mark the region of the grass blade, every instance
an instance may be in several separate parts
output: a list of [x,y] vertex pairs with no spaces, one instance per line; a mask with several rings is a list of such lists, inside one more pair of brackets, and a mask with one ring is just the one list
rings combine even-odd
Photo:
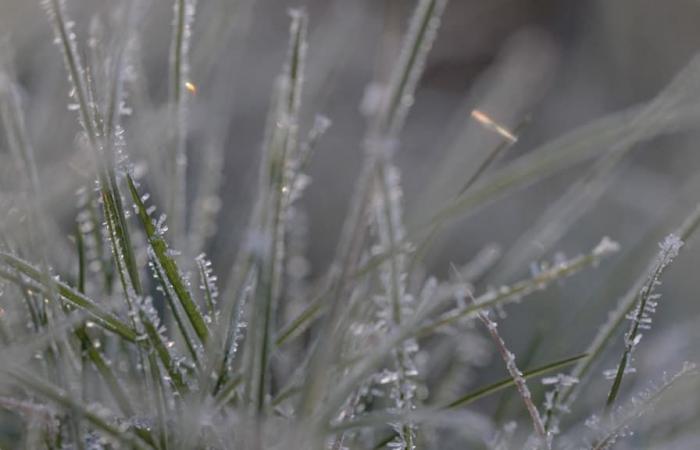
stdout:
[[257,415],[262,411],[267,394],[269,378],[269,359],[271,354],[274,325],[276,321],[277,306],[280,298],[283,267],[285,259],[286,213],[290,203],[291,183],[294,171],[290,171],[298,157],[298,147],[297,136],[305,60],[308,19],[304,11],[291,11],[289,55],[283,73],[279,80],[276,119],[277,125],[273,127],[268,137],[263,160],[263,201],[266,206],[262,231],[269,241],[269,249],[258,256],[259,274],[255,305],[252,311],[250,344],[248,351],[250,372],[246,387],[247,396]]
[[618,366],[605,406],[606,412],[610,412],[618,395],[623,377],[627,371],[633,352],[641,337],[641,329],[649,326],[647,320],[651,320],[651,316],[655,311],[656,305],[654,289],[661,284],[660,279],[664,271],[677,255],[683,243],[677,236],[670,234],[663,242],[659,244],[661,249],[656,259],[654,268],[649,274],[647,280],[637,296],[638,300],[629,330],[625,336],[625,347]]
[[512,286],[490,291],[477,297],[474,304],[447,313],[430,323],[421,327],[417,332],[417,336],[425,336],[430,334],[441,327],[474,315],[478,312],[511,301],[519,299],[556,281],[573,274],[588,266],[595,266],[602,258],[618,251],[619,245],[608,238],[604,238],[590,253],[576,257],[556,265],[549,269],[541,272],[534,277],[517,282]]
[[[513,379],[508,377],[468,393],[444,406],[444,408],[452,408],[463,407],[484,397],[500,391],[514,385]],[[554,372],[569,366],[576,362],[585,358],[589,355],[583,353],[578,355],[556,361],[530,370],[524,371],[522,375],[525,380]]]
[[132,178],[127,175],[128,187],[133,201],[136,206],[137,212],[145,231],[151,249],[165,276],[167,282],[165,289],[172,287],[190,323],[201,342],[205,344],[209,336],[209,330],[203,317],[192,297],[185,281],[175,260],[171,255],[168,245],[148,212],[139,194]]
[[[131,342],[136,341],[138,334],[128,325],[123,322],[111,313],[105,310],[95,302],[59,280],[53,281],[58,294],[71,304],[93,316],[98,324],[109,331],[117,334],[124,339]],[[28,278],[34,283],[38,289],[45,293],[48,289],[43,283],[43,277],[41,271],[30,264],[15,256],[5,253],[0,252],[0,259],[10,270],[4,269],[0,272],[0,276],[11,281],[16,282],[20,281],[14,273],[15,271]]]
[[185,94],[189,71],[188,55],[190,46],[191,28],[195,12],[195,2],[191,0],[174,0],[173,32],[170,51],[170,91],[171,125],[168,145],[172,153],[167,156],[168,178],[171,184],[168,191],[167,211],[171,215],[174,236],[178,242],[184,234],[186,225],[185,220],[187,184],[187,158],[186,147],[187,125],[187,103]]
[[[558,404],[568,408],[574,402],[579,391],[584,383],[584,378],[606,350],[612,339],[627,315],[635,305],[638,294],[646,282],[648,274],[653,272],[655,260],[652,260],[647,267],[639,275],[635,281],[619,301],[615,309],[610,313],[606,322],[596,334],[586,350],[589,357],[578,362],[571,372],[571,376],[583,381],[573,386],[568,386],[563,388],[559,397]],[[700,205],[698,205],[684,220],[674,233],[684,242],[688,242],[697,230],[700,223]]]

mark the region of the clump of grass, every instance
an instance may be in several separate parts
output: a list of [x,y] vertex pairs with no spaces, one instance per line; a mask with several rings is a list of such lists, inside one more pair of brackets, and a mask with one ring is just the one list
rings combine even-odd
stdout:
[[[650,104],[597,121],[492,171],[489,166],[507,146],[501,143],[463,183],[463,188],[428,220],[412,230],[405,225],[401,174],[394,157],[445,8],[447,0],[418,0],[390,76],[376,81],[368,105],[364,160],[332,263],[310,289],[294,269],[304,248],[297,243],[300,202],[309,182],[309,162],[332,123],[319,112],[308,130],[304,114],[309,18],[304,9],[290,10],[289,46],[279,76],[275,79],[261,150],[256,197],[233,267],[217,267],[200,251],[208,239],[215,208],[202,205],[219,185],[218,177],[200,182],[201,191],[193,192],[188,155],[188,94],[197,90],[188,77],[195,1],[174,0],[169,72],[170,86],[165,112],[164,168],[160,178],[132,164],[126,113],[139,115],[126,106],[136,51],[133,39],[101,40],[102,26],[94,20],[88,47],[76,33],[64,0],[43,0],[43,4],[65,63],[70,95],[68,109],[76,113],[80,130],[76,144],[88,150],[93,162],[80,191],[71,251],[63,253],[73,270],[61,271],[48,250],[67,233],[52,234],[51,218],[43,204],[45,189],[10,59],[3,56],[0,77],[0,109],[5,138],[18,175],[5,193],[28,227],[2,222],[0,241],[0,408],[22,419],[25,429],[12,446],[32,448],[134,448],[138,449],[241,448],[343,449],[348,448],[508,448],[564,448],[573,440],[596,449],[611,448],[652,404],[694,371],[690,363],[659,387],[631,396],[630,407],[619,402],[633,352],[653,311],[659,279],[684,242],[691,242],[700,217],[698,207],[662,245],[661,253],[639,277],[586,349],[572,348],[545,364],[519,363],[497,327],[495,314],[583,271],[604,271],[621,246],[607,237],[579,256],[539,263],[533,275],[495,288],[479,282],[496,260],[495,251],[478,257],[452,280],[426,275],[425,251],[449,222],[519,188],[588,159],[598,158],[592,168],[547,212],[540,227],[522,236],[541,236],[547,247],[557,241],[603,192],[615,167],[636,142],[698,118],[698,105],[680,95],[696,83],[697,58]],[[470,327],[480,319],[505,364],[507,377],[458,390],[450,401],[436,400],[431,391],[451,392],[437,353],[473,339],[482,352],[489,352]],[[607,399],[599,398],[603,418],[586,421],[596,436],[581,431],[585,418],[601,412],[574,403],[583,391],[597,399],[596,385],[605,383],[589,375],[629,315],[632,321]],[[521,398],[533,430],[518,434],[512,423],[475,402],[497,393]],[[497,267],[499,275],[509,275],[536,256],[521,240]],[[143,9],[136,1],[126,3],[111,20],[136,37]],[[553,389],[542,396],[533,381],[544,376]],[[607,144],[614,144],[611,153],[598,155]],[[222,287],[217,274],[230,273]],[[501,132],[509,144],[517,137]]]

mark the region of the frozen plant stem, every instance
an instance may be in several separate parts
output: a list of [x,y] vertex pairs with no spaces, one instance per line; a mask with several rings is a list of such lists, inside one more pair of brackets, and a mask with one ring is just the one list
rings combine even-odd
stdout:
[[[583,382],[562,388],[556,402],[556,410],[568,410],[574,402],[583,384],[584,379],[612,341],[614,334],[622,324],[626,316],[633,308],[637,300],[638,295],[646,284],[649,274],[653,272],[657,262],[655,257],[638,276],[633,284],[619,301],[617,306],[609,315],[607,322],[602,326],[586,349],[589,357],[578,362],[569,374]],[[687,242],[695,233],[700,225],[700,203],[688,214],[674,233],[683,241]]]
[[[518,392],[531,418],[534,430],[542,445],[549,450],[552,447],[538,410],[532,400],[532,396],[522,373],[518,368],[515,361],[515,355],[508,350],[504,341],[498,332],[497,328],[498,324],[488,316],[488,313],[483,310],[478,310],[476,314],[479,319],[487,329],[490,336],[505,363],[506,367],[516,386]],[[472,302],[476,304],[476,301],[471,292],[467,288],[466,293]],[[456,275],[461,278],[461,275],[456,267],[452,264],[452,268]]]
[[290,183],[294,178],[299,149],[297,139],[306,50],[307,23],[309,19],[303,10],[291,10],[289,54],[283,73],[278,79],[278,90],[273,104],[274,114],[264,148],[261,176],[261,189],[262,219],[258,231],[266,243],[254,253],[259,270],[258,285],[255,291],[255,302],[252,313],[250,343],[248,347],[249,371],[247,382],[247,394],[253,415],[260,415],[263,411],[268,393],[270,378],[269,360],[273,343],[273,332],[276,321],[277,308],[282,291],[282,279],[284,267],[287,213],[293,188]]
[[633,351],[638,344],[642,336],[639,330],[650,328],[651,316],[655,311],[659,295],[655,293],[655,289],[661,284],[660,278],[664,271],[677,255],[683,243],[678,236],[671,234],[659,244],[660,248],[654,268],[649,275],[647,281],[640,291],[636,308],[629,317],[631,321],[630,327],[625,336],[625,347],[617,369],[613,383],[607,398],[605,409],[606,414],[610,414],[620,390],[622,380],[629,367]]

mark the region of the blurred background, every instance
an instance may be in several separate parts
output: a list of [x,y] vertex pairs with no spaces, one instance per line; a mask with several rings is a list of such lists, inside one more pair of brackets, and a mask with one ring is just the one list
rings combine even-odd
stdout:
[[[454,0],[449,3],[396,154],[405,193],[405,214],[409,230],[427,221],[445,201],[458,193],[471,172],[504,139],[472,118],[471,110],[478,109],[517,135],[517,142],[504,150],[485,175],[574,130],[619,111],[633,111],[656,97],[691,60],[700,47],[700,2],[688,0]],[[311,17],[302,129],[308,129],[317,113],[331,118],[332,125],[315,154],[310,173],[313,182],[303,200],[308,258],[306,277],[311,283],[329,265],[363,154],[366,119],[360,108],[370,85],[386,82],[415,2],[406,0],[200,0],[193,30],[190,77],[197,90],[190,98],[188,150],[193,169],[211,162],[202,155],[222,155],[212,167],[212,181],[220,184],[218,196],[209,200],[219,213],[205,246],[220,277],[225,278],[243,234],[256,187],[260,151],[273,82],[280,71],[287,47],[288,7],[305,7]],[[581,351],[636,275],[657,251],[657,244],[700,200],[697,114],[689,114],[658,129],[625,115],[618,124],[636,126],[590,151],[600,156],[631,146],[620,160],[598,169],[589,159],[494,201],[451,223],[425,257],[426,271],[447,279],[450,263],[465,264],[486,246],[494,245],[504,257],[477,282],[476,291],[527,277],[540,261],[588,252],[606,235],[619,242],[623,250],[611,260],[538,294],[532,301],[512,307],[500,328],[519,356],[542,347],[528,356],[533,363]],[[27,112],[27,123],[42,171],[41,182],[50,188],[49,210],[59,229],[69,230],[74,220],[75,190],[87,181],[86,154],[76,143],[77,121],[66,108],[68,87],[60,55],[38,1],[0,0],[0,38],[12,53]],[[167,91],[167,68],[172,2],[155,0],[145,3],[130,104],[137,113],[127,120],[127,149],[132,163],[157,174]],[[638,365],[652,377],[683,360],[700,360],[696,269],[700,261],[698,246],[689,246],[665,277],[662,304],[647,347],[636,353]],[[549,217],[548,209],[569,190],[587,178],[588,200],[564,201],[575,206],[561,230],[546,230],[537,222]],[[87,42],[93,16],[115,5],[113,1],[67,0],[79,40]],[[700,72],[692,69],[673,101],[698,107]],[[0,148],[0,176],[11,170],[6,149]],[[562,337],[546,346],[534,346],[543,335]],[[494,401],[488,408],[506,408]],[[502,370],[496,360],[492,371]]]

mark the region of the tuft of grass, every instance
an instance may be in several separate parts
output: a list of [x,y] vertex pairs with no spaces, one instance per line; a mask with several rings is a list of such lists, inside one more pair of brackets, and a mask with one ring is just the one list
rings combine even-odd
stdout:
[[[362,164],[331,262],[309,276],[305,257],[304,197],[310,182],[315,152],[332,143],[331,121],[309,102],[324,86],[306,86],[313,65],[314,23],[305,9],[289,10],[289,38],[280,73],[274,80],[259,155],[258,177],[246,229],[231,267],[207,258],[218,209],[233,212],[221,194],[224,154],[201,145],[193,99],[199,88],[194,77],[212,68],[190,67],[190,60],[205,66],[207,45],[222,49],[208,33],[198,45],[193,0],[174,0],[169,57],[167,98],[150,110],[145,79],[139,59],[146,8],[136,0],[113,5],[90,21],[88,40],[68,15],[68,0],[41,0],[63,59],[69,95],[66,108],[77,115],[76,151],[89,153],[91,165],[57,164],[79,171],[77,207],[47,208],[51,179],[35,145],[41,133],[33,124],[9,55],[0,54],[0,112],[5,146],[11,154],[14,176],[0,182],[0,205],[10,218],[0,224],[0,409],[21,419],[24,427],[12,443],[16,448],[265,449],[567,448],[574,441],[593,449],[612,448],[651,406],[662,402],[696,372],[692,362],[654,388],[640,391],[634,384],[654,374],[630,371],[633,352],[654,311],[659,282],[683,243],[688,250],[700,219],[700,208],[693,209],[645,270],[640,271],[587,348],[545,328],[522,365],[535,368],[520,372],[513,350],[534,326],[526,317],[537,300],[553,297],[566,306],[571,276],[605,279],[622,246],[608,237],[578,256],[539,261],[612,186],[613,176],[636,144],[677,129],[689,129],[700,113],[700,106],[690,93],[700,87],[697,56],[650,102],[597,120],[509,161],[498,160],[518,136],[479,111],[479,122],[505,139],[465,172],[460,191],[440,205],[425,205],[424,222],[407,227],[399,152],[418,89],[448,5],[447,0],[417,0],[389,72],[373,81],[362,110],[366,120],[364,137],[355,143],[362,153]],[[491,245],[461,269],[452,264],[456,277],[445,277],[424,258],[450,224],[468,214],[476,218],[481,207],[555,175],[590,164],[500,258]],[[591,370],[603,362],[626,317],[631,321],[606,399],[598,391],[609,384]],[[522,400],[517,411],[488,405],[494,395]],[[483,367],[493,351],[481,334],[491,339],[506,367]],[[138,148],[161,132],[153,123],[165,124],[155,150]],[[603,412],[575,400],[584,392],[601,405]],[[222,19],[216,29],[243,41],[243,30],[229,30]],[[660,417],[658,428],[645,424],[644,431],[653,434],[673,420]],[[223,226],[217,239],[233,240],[237,237]],[[528,430],[517,432],[511,423],[530,421]],[[514,277],[535,261],[531,276]],[[698,410],[682,412],[697,425]],[[213,3],[201,7],[205,18],[214,10]],[[248,11],[252,6],[243,2],[232,10]],[[155,216],[156,204],[171,216]],[[474,327],[475,318],[485,326],[485,333]],[[543,389],[532,381],[545,375]],[[74,224],[64,229],[65,216]]]

